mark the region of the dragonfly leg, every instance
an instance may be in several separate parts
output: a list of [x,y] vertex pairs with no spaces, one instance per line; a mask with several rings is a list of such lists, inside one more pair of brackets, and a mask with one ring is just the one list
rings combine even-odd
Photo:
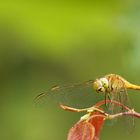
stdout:
[[108,112],[112,114],[113,113],[113,109],[114,105],[112,102],[113,101],[113,97],[108,93],[108,98],[110,102],[109,103],[108,108]]
[[105,96],[108,96],[105,98],[108,98],[110,102],[107,104],[111,105],[112,104],[112,100],[109,93]]
[[[122,95],[123,93],[121,90],[118,95],[119,97],[119,102],[122,103],[121,93]],[[125,108],[121,107],[123,111],[123,109]]]
[[111,96],[110,98],[110,94],[107,94],[109,100],[112,101]]
[[105,93],[105,100],[104,98],[105,102],[105,107],[107,107],[107,94],[109,93]]
[[105,100],[104,98],[105,102],[105,107],[107,105],[106,102],[106,92],[105,94]]

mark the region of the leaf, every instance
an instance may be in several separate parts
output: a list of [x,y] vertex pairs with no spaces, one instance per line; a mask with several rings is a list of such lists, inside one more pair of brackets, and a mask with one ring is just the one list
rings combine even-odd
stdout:
[[95,135],[95,129],[92,124],[85,121],[81,121],[77,123],[74,125],[75,126],[71,128],[68,134],[68,136],[67,140],[93,140],[93,139]]
[[69,131],[67,140],[99,140],[100,132],[102,127],[104,123],[104,117],[98,112],[94,112],[88,119],[84,121],[80,121],[73,126],[75,127],[72,127]]
[[[100,132],[101,132],[102,127],[104,123],[104,117],[103,116],[100,116],[100,113],[99,112],[94,112],[91,117],[89,119],[88,122],[91,123],[93,127],[95,128],[95,135],[93,140],[99,140],[99,137],[100,137]],[[97,115],[97,116],[96,115]],[[99,115],[99,116],[98,115]],[[96,117],[95,116],[96,116]]]

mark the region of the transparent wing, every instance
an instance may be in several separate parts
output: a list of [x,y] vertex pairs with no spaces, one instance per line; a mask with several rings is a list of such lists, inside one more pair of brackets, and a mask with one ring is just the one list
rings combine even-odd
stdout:
[[67,86],[55,86],[53,87],[47,92],[42,93],[38,95],[35,99],[35,104],[40,105],[46,105],[55,101],[55,103],[59,104],[61,103],[68,106],[80,108],[87,107],[91,106],[95,104],[99,98],[99,95],[94,91],[93,86],[93,80],[89,80],[91,81],[87,81],[80,84],[76,84]]
[[[123,119],[125,121],[122,121],[126,124],[124,125],[127,126],[127,131],[130,133],[132,133],[134,129],[134,124],[135,126],[134,121],[134,117],[132,116],[124,116]],[[122,103],[123,102],[125,106],[130,107],[128,108],[133,109],[131,107],[131,103],[128,96],[127,90],[124,91],[126,92],[121,95],[122,99]]]
[[[128,96],[127,89],[123,88],[125,89],[120,90],[122,91],[117,92],[113,92],[109,95],[111,95],[110,99],[111,97],[111,100],[113,100],[117,101],[126,106],[130,108],[131,108],[131,106]],[[124,122],[126,127],[127,127],[128,132],[132,132],[134,128],[134,117],[132,116],[125,116],[121,119],[123,119],[123,123]],[[111,103],[109,103],[108,108],[109,113],[113,114],[126,111],[125,109],[115,105]]]
[[[125,106],[129,107],[129,103],[127,91],[124,87],[123,89],[114,91],[107,94],[109,94],[108,98],[112,101],[113,100],[114,100],[118,102],[119,102]],[[126,111],[125,109],[120,107],[116,105],[111,102],[108,104],[108,108],[107,108],[109,112],[109,113],[113,114]]]

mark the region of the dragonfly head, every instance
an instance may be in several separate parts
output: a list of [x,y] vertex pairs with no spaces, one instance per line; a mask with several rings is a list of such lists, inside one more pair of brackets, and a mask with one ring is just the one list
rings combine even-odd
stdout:
[[96,79],[94,83],[93,84],[94,89],[99,93],[100,92],[105,93],[107,91],[108,87],[108,80],[105,78],[99,78],[101,79]]

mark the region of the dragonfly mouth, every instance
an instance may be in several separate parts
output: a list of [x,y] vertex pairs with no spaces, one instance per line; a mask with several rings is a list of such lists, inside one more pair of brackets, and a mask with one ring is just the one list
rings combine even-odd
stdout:
[[95,91],[99,92],[97,93],[102,92],[102,87],[99,88]]
[[104,87],[100,87],[96,90],[97,92],[98,93],[105,93],[105,88]]

